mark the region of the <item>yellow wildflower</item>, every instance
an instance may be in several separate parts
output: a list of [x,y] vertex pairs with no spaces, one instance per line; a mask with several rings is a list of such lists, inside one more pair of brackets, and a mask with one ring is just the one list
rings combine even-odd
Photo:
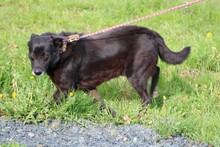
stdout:
[[15,44],[13,46],[14,50],[16,48],[18,48],[18,46],[19,45]]
[[209,31],[206,35],[207,38],[212,38],[213,36],[214,35],[210,32]]
[[12,98],[15,98],[16,97],[16,93],[14,92],[12,92]]
[[26,64],[26,60],[24,58],[22,61],[22,64],[26,65],[24,64]]
[[163,96],[163,100],[166,100],[166,96]]
[[74,94],[73,92],[69,92],[69,96],[71,97],[75,95]]
[[4,97],[2,96],[4,95],[0,93],[0,98]]
[[218,48],[214,46],[212,48],[213,52],[214,51]]
[[29,77],[33,80],[35,77],[33,76]]

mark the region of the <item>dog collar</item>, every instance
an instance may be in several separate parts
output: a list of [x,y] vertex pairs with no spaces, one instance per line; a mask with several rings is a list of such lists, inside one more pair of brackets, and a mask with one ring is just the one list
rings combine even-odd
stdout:
[[78,41],[80,38],[79,34],[75,34],[68,36],[68,42],[70,43],[76,41]]
[[61,53],[65,52],[67,48],[67,44],[70,43],[74,42],[79,40],[80,38],[79,34],[74,34],[69,36],[68,35],[67,39],[64,39],[63,41],[63,45],[60,51],[60,53]]

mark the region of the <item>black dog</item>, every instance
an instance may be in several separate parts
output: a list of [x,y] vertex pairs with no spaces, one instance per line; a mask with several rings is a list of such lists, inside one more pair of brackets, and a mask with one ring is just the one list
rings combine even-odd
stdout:
[[[29,56],[31,63],[33,74],[39,76],[47,73],[50,77],[57,88],[57,90],[54,94],[55,101],[60,101],[63,96],[66,96],[71,88],[83,90],[92,94],[95,96],[97,101],[101,99],[95,88],[102,83],[120,75],[126,76],[130,83],[142,98],[142,105],[145,106],[151,102],[153,93],[158,82],[160,69],[157,65],[158,60],[158,56],[167,63],[172,64],[181,64],[188,56],[190,51],[190,47],[185,47],[181,52],[173,52],[166,46],[162,37],[154,31],[147,28],[136,26],[125,26],[111,31],[90,37],[81,39],[71,43],[65,41],[70,34],[68,33],[62,33],[58,34],[48,33],[40,35],[32,34],[29,43],[28,41],[29,51]],[[150,76],[152,80],[150,91],[148,94],[146,83]]]

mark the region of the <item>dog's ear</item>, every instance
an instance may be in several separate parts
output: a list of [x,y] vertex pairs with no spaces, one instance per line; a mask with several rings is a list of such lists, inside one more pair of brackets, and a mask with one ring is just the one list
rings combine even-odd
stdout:
[[60,38],[62,37],[52,35],[51,37],[53,44],[55,48],[60,49],[63,45],[63,38]]
[[32,33],[30,38],[32,38],[38,35],[33,33]]
[[[32,33],[30,37],[30,40],[36,36],[38,35],[33,33]],[[27,45],[30,46],[30,41],[28,41]]]

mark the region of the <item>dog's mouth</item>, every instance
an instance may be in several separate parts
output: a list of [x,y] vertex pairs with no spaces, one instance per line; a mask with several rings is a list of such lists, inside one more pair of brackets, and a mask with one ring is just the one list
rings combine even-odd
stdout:
[[36,76],[42,76],[46,73],[44,71],[37,69],[33,70],[32,69],[32,74]]

